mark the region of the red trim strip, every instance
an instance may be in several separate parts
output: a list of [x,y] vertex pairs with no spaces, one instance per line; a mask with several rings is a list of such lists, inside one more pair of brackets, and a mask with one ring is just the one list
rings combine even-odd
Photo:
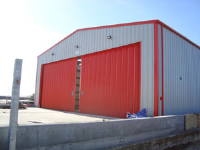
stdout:
[[200,49],[200,46],[196,44],[181,34],[176,31],[172,28],[159,20],[156,21],[156,22],[162,25],[166,28],[170,30],[176,34],[190,43]]
[[139,87],[139,93],[140,97],[138,98],[140,98],[139,105],[139,109],[141,109],[141,77],[142,73],[141,72],[142,68],[141,63],[142,65],[142,55],[141,57],[142,53],[142,42],[139,42],[140,54],[140,77],[139,81],[140,79],[139,84],[140,82]]
[[69,37],[78,31],[80,30],[77,30],[75,31],[60,41],[48,49],[38,56],[39,57],[54,47]]
[[161,39],[162,53],[162,117],[164,114],[164,56],[163,43],[163,25],[161,25]]
[[159,67],[158,66],[159,62],[158,61],[158,23],[154,23],[154,116],[158,116],[158,96],[159,98],[158,92],[159,94],[158,89],[159,89],[158,86],[158,77],[159,79],[158,71]]

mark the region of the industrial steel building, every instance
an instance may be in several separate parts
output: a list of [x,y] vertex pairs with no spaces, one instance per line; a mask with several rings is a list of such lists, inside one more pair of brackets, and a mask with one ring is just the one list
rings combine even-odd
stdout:
[[167,115],[182,114],[200,112],[200,47],[159,20],[146,21],[130,23],[79,29],[74,32],[38,56],[35,98],[35,105],[44,108],[68,111],[118,117],[125,117],[127,112],[135,113],[146,107],[148,116]]

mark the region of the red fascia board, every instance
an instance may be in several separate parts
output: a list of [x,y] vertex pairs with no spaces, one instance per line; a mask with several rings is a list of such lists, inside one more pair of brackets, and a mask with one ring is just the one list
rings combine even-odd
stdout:
[[104,26],[94,27],[86,28],[78,29],[77,31],[89,30],[98,29],[110,28],[115,27],[119,27],[126,26],[135,25],[148,24],[157,22],[160,20],[150,20],[146,21],[135,22],[127,23],[120,24],[110,25]]
[[134,25],[151,24],[150,23],[158,22],[160,20],[151,20],[147,21],[136,22],[128,23],[121,24],[109,25],[106,26],[92,27],[79,29],[75,31],[60,41],[48,49],[38,56],[39,57],[43,54],[45,53],[60,43],[66,39],[71,36],[75,33],[79,31],[93,30],[98,29],[110,28],[115,27],[129,26]]
[[77,29],[76,31],[75,31],[60,41],[45,51],[38,56],[39,57],[54,47],[69,37],[78,31]]
[[175,30],[169,26],[159,20],[157,20],[157,24],[158,23],[162,25],[164,25],[162,26],[168,29],[176,34],[190,43],[200,49],[200,46],[196,44],[181,34],[179,33]]

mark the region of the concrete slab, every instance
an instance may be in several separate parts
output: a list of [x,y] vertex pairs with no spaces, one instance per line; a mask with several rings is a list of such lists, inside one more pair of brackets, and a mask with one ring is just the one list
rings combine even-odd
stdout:
[[[80,123],[99,122],[100,122],[119,119],[119,118],[108,117],[95,115],[85,114],[72,112],[62,111],[53,110],[41,108],[28,108],[26,109],[19,109],[19,116],[18,123],[19,125],[32,124],[57,124]],[[9,123],[10,109],[0,109],[0,126],[5,126],[9,125]]]

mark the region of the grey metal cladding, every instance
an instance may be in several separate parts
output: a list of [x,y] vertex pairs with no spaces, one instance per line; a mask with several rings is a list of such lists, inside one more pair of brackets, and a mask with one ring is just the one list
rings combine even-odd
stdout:
[[[154,67],[154,24],[145,24],[143,25],[137,25],[117,27],[99,29],[79,31],[69,37],[39,57],[38,58],[38,64],[36,84],[36,99],[35,104],[38,105],[39,90],[40,80],[40,73],[41,65],[44,64],[79,56],[100,51],[112,48],[130,44],[140,42],[142,43],[141,48],[141,67],[141,108],[147,108],[148,114],[153,117],[154,103],[154,71],[153,73]],[[112,39],[107,39],[108,34],[112,36]],[[74,47],[78,44],[79,48]],[[54,55],[52,56],[52,52]]]
[[164,27],[163,31],[164,61],[164,115],[168,115],[192,113],[199,112],[200,110],[200,49],[191,44],[187,41],[182,38]]
[[161,35],[162,37],[161,32],[161,26],[162,25],[158,24],[158,47],[159,61],[159,76],[158,74],[159,78],[159,98],[158,103],[159,109],[158,113],[159,111],[158,115],[161,116],[162,114],[162,100],[161,102],[160,97],[162,97],[162,43],[161,39],[162,41]]

